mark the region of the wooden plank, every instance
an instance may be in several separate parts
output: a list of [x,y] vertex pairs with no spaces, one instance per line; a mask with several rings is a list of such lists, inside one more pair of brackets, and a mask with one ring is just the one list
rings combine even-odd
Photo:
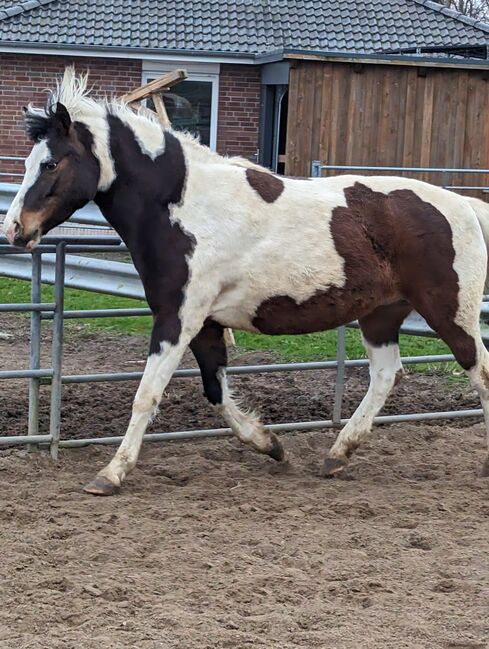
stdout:
[[330,164],[331,155],[329,150],[330,146],[331,133],[332,103],[332,92],[333,66],[328,62],[323,65],[319,66],[322,72],[322,85],[321,92],[322,96],[319,135],[319,144],[318,159],[324,164]]
[[148,97],[155,92],[161,92],[164,90],[169,88],[183,80],[187,77],[187,72],[182,69],[177,69],[154,80],[135,90],[124,95],[121,100],[127,103],[131,103],[135,101],[139,101]]
[[288,113],[287,125],[286,146],[286,157],[285,174],[291,176],[298,175],[296,171],[298,159],[297,148],[297,140],[299,133],[300,122],[298,121],[299,117],[299,88],[301,77],[301,67],[299,65],[291,68],[289,75],[289,90]]
[[[467,134],[466,129],[466,119],[465,119],[467,104],[467,85],[469,73],[466,71],[460,71],[457,76],[455,99],[453,124],[452,161],[453,167],[462,167],[463,163],[465,138]],[[462,174],[455,174],[452,178],[452,183],[459,185],[464,183],[464,178]]]
[[[311,150],[312,126],[312,114],[314,103],[314,79],[315,69],[313,63],[306,62],[297,66],[297,108],[295,117],[296,121],[295,126],[296,130],[293,155],[290,158],[291,175],[304,176],[310,176]],[[291,117],[289,114],[289,124],[291,124]]]
[[362,75],[362,82],[364,86],[363,115],[363,131],[358,146],[358,151],[356,157],[359,164],[368,165],[371,159],[372,151],[375,146],[376,135],[375,116],[374,118],[376,99],[377,83],[377,75],[373,74],[373,68],[367,68]]
[[335,156],[332,164],[343,165],[347,164],[346,149],[347,151],[348,125],[348,108],[350,100],[351,84],[351,75],[352,73],[351,66],[343,65],[336,67],[336,81],[335,90],[336,98],[334,122],[337,127],[335,131],[332,124],[332,136],[335,140]]
[[[322,90],[324,77],[322,67],[321,65],[314,65],[314,99],[311,128],[311,138],[310,161],[320,159],[320,134],[321,130],[322,108],[323,95]],[[310,175],[310,170],[308,170],[306,175]]]
[[[425,80],[425,85],[424,89],[421,134],[420,166],[426,167],[430,165],[431,155],[432,132],[433,114],[434,84],[433,74],[428,73]],[[424,178],[429,182],[430,178]]]
[[463,164],[465,168],[469,168],[473,165],[474,149],[475,143],[473,135],[473,125],[477,123],[475,99],[477,81],[475,75],[469,75],[467,86],[467,94],[466,117],[464,127],[467,134],[464,144]]
[[364,76],[355,72],[350,69],[349,72],[350,94],[347,108],[345,152],[345,164],[350,165],[359,164],[357,153],[360,146],[360,140],[362,136],[363,116],[362,95]]
[[341,85],[343,80],[342,69],[343,66],[332,66],[331,92],[329,126],[330,131],[329,164],[341,164],[339,157],[339,134],[340,112],[343,108],[340,101],[341,93]]
[[[481,167],[488,169],[489,167],[489,121],[488,117],[489,95],[489,82],[486,78],[480,80],[482,98],[481,115],[481,128],[478,136],[480,139],[482,151],[481,152]],[[483,184],[489,186],[489,176],[485,174],[479,178],[479,184]],[[487,200],[487,194],[483,197]]]
[[380,138],[380,120],[382,105],[380,100],[382,93],[382,73],[379,74],[378,68],[371,68],[369,72],[369,85],[371,89],[370,127],[368,137],[365,144],[366,149],[363,161],[365,165],[376,165],[378,161],[378,154]]
[[379,118],[378,135],[377,164],[381,166],[388,166],[390,162],[389,151],[391,146],[390,127],[391,114],[392,110],[391,104],[392,78],[385,69],[382,80],[382,91],[379,99],[381,102],[381,108]]
[[401,159],[398,155],[399,148],[398,141],[399,141],[402,121],[401,94],[400,76],[396,70],[392,68],[386,68],[385,72],[386,84],[389,90],[386,100],[384,115],[385,121],[385,132],[384,163],[390,166],[396,166],[400,163]]
[[405,109],[405,113],[403,139],[402,166],[414,166],[413,160],[414,146],[415,118],[416,104],[417,82],[418,79],[416,70],[410,69],[407,74]]
[[154,104],[158,118],[163,127],[170,127],[170,122],[164,103],[162,96],[158,93],[152,93],[151,98]]

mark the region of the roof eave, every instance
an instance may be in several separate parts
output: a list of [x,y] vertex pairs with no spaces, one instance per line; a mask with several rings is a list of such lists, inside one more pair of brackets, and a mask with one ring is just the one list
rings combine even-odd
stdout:
[[91,46],[28,42],[0,41],[0,52],[11,52],[19,54],[44,52],[44,54],[95,57],[150,59],[187,58],[211,59],[217,62],[229,60],[238,63],[254,64],[261,55],[255,53],[202,50],[155,48],[108,46]]
[[360,53],[325,51],[318,51],[294,49],[284,49],[283,54],[284,59],[294,59],[362,63],[399,65],[433,67],[462,67],[470,69],[489,69],[489,60],[481,59],[456,59],[448,57],[444,58],[439,57],[403,55],[401,54],[369,53]]

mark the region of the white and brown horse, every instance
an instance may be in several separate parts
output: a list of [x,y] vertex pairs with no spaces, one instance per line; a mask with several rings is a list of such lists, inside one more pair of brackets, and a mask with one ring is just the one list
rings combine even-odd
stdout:
[[129,248],[155,319],[146,368],[134,401],[132,415],[124,440],[113,459],[85,489],[90,493],[107,495],[116,491],[136,463],[146,427],[187,346],[191,347],[200,367],[206,395],[241,441],[280,461],[284,454],[278,438],[266,431],[257,417],[241,410],[231,396],[226,381],[226,350],[222,331],[226,327],[270,334],[299,334],[327,330],[358,319],[370,360],[371,385],[360,406],[338,437],[324,464],[323,475],[332,475],[343,469],[355,448],[368,436],[374,419],[402,372],[398,344],[399,327],[411,310],[416,309],[448,345],[480,394],[487,424],[489,417],[489,356],[480,337],[479,309],[488,267],[485,237],[489,224],[485,206],[435,186],[404,178],[344,176],[311,180],[280,178],[244,160],[222,158],[186,135],[161,128],[158,122],[114,102],[97,102],[86,95],[86,78],[78,78],[68,69],[48,110],[25,109],[27,131],[35,146],[26,162],[26,176],[5,220],[5,233],[13,244],[33,249],[42,235],[71,216],[73,212],[93,199]]

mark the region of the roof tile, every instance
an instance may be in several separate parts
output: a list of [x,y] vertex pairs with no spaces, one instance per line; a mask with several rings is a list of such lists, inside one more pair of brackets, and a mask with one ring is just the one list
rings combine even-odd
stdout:
[[129,3],[122,0],[0,0],[0,41],[69,46],[155,48],[254,54],[281,49],[309,49],[333,52],[399,52],[408,48],[474,46],[489,44],[489,26],[429,0],[345,0],[339,3],[335,0],[217,0],[133,0]]

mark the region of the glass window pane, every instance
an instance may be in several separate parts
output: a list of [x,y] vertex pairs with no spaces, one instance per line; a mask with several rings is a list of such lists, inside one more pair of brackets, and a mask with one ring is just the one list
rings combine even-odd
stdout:
[[[210,140],[212,97],[212,83],[208,81],[201,81],[185,80],[163,94],[164,101],[168,116],[174,129],[187,131],[198,137],[201,143],[210,146]],[[147,106],[154,108],[150,100]]]

